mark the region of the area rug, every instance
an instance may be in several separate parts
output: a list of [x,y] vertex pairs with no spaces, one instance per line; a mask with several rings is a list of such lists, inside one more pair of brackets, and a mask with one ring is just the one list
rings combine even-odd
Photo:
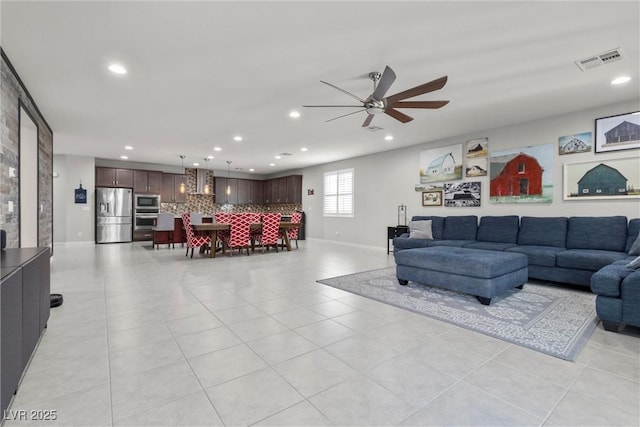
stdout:
[[475,331],[563,359],[574,361],[598,323],[595,311],[595,295],[586,291],[570,289],[555,285],[541,283],[527,283],[522,290],[514,289],[501,296],[493,298],[489,306],[482,305],[476,297],[410,281],[407,286],[400,286],[395,275],[395,267],[376,270],[321,280],[317,282]]

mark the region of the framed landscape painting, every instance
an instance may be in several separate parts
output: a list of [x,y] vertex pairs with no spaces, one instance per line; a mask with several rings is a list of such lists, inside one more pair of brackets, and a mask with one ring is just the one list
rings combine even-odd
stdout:
[[589,200],[612,199],[640,198],[640,157],[628,158],[567,164],[564,165],[563,200]]
[[455,145],[427,150],[422,151],[420,155],[420,184],[455,180],[462,180],[462,144]]
[[474,182],[470,182],[448,183],[444,185],[444,189],[445,193],[444,198],[445,207],[481,207],[481,181],[476,181]]
[[608,117],[599,118],[595,120],[595,152],[598,153],[614,151],[640,148],[640,111]]
[[422,193],[422,206],[442,206],[443,203],[442,198],[442,191],[427,191]]

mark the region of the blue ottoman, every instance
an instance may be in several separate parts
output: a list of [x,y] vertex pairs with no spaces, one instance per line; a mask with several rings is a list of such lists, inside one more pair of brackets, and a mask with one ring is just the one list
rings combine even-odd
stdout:
[[489,305],[492,298],[501,294],[512,288],[522,288],[528,277],[528,259],[526,255],[517,253],[455,247],[437,246],[435,247],[408,249],[395,253],[396,269],[396,275],[401,285],[405,285],[410,281],[436,286],[476,296],[482,304]]

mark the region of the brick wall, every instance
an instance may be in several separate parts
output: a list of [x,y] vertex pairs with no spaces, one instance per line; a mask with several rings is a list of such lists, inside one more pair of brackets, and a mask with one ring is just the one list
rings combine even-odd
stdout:
[[[38,185],[38,203],[43,209],[39,216],[38,235],[39,246],[51,246],[53,241],[53,134],[51,129],[27,90],[22,83],[18,74],[4,51],[0,48],[1,109],[0,114],[0,227],[7,231],[7,247],[19,247],[20,218],[19,191],[20,164],[19,151],[19,126],[20,106],[29,111],[35,122],[38,129],[38,168],[39,172]],[[9,178],[9,167],[17,169],[17,177]],[[8,201],[13,201],[14,209],[12,213],[7,212]]]

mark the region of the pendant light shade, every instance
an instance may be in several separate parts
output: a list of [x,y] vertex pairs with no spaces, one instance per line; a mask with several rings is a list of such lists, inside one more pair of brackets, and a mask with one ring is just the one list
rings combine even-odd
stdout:
[[[182,195],[183,194],[186,192],[186,185],[184,181],[183,180],[180,184],[179,191]],[[185,156],[184,155],[180,155],[182,170],[183,175],[185,172],[184,164],[184,160]]]
[[228,197],[231,193],[231,188],[229,184],[230,174],[230,167],[231,161],[227,161],[228,168],[227,179],[227,185],[226,190],[227,202],[228,204]]
[[[205,171],[206,182],[203,188],[203,191],[205,195],[209,195],[211,193],[211,189],[208,182],[208,176]],[[204,158],[205,164],[207,164],[208,163],[210,159],[208,158]]]

